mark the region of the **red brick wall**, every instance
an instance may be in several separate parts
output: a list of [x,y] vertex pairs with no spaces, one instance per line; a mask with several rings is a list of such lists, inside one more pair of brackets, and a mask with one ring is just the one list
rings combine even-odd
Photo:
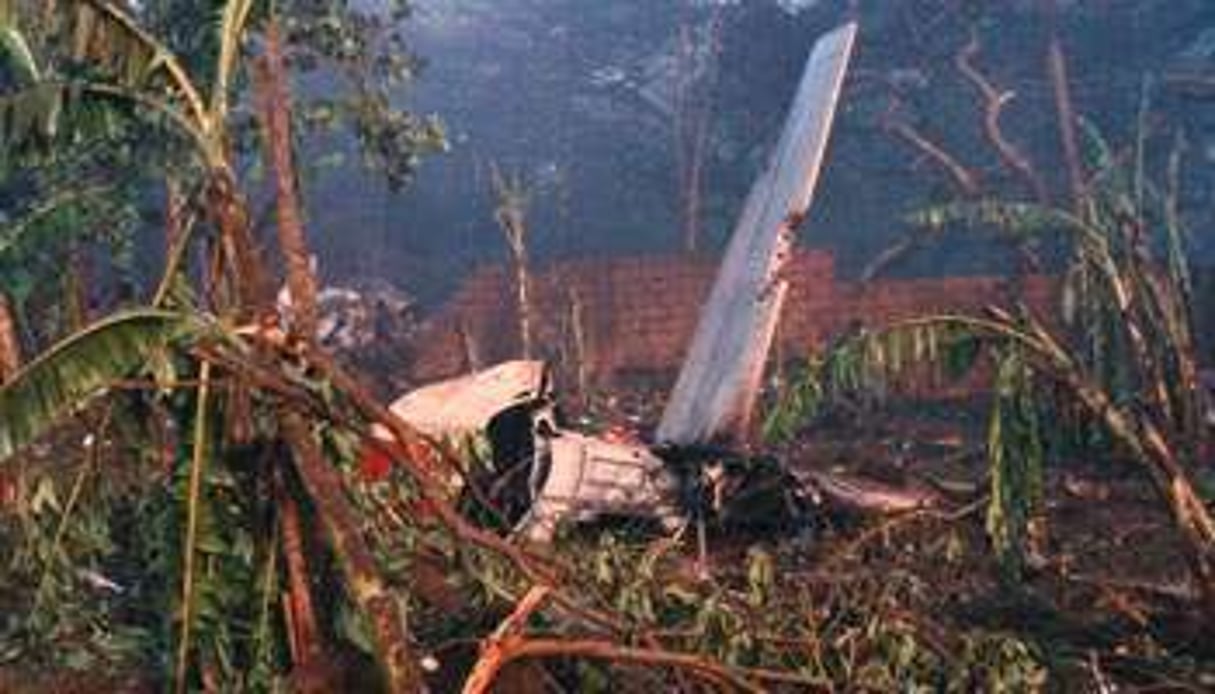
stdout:
[[[718,264],[718,259],[694,259],[681,256],[647,256],[631,258],[582,259],[554,264],[536,273],[532,286],[537,315],[536,338],[548,358],[558,357],[570,342],[567,336],[572,297],[576,296],[582,307],[590,369],[599,380],[632,371],[673,371],[682,361]],[[876,281],[865,284],[836,281],[832,254],[816,250],[798,250],[785,270],[791,286],[777,337],[785,354],[796,354],[820,345],[855,321],[875,325],[929,311],[977,309],[1001,299],[1007,283],[999,277],[961,277]],[[509,358],[519,353],[518,324],[511,278],[504,266],[487,266],[473,273],[428,325],[419,342],[414,375],[420,381],[460,374],[467,368],[462,330],[473,341],[484,364]],[[1044,277],[1029,277],[1020,296],[1032,306],[1046,307],[1053,298],[1053,281]]]

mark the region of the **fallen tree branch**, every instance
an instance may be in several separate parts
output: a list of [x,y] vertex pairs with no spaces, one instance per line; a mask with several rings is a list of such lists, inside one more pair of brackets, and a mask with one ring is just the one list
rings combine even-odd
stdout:
[[519,634],[532,614],[536,611],[551,592],[551,588],[544,586],[533,586],[518,603],[515,609],[499,626],[492,635],[486,638],[481,645],[481,655],[466,681],[463,690],[464,694],[483,694],[489,690],[505,662],[502,644],[505,639]]
[[[360,417],[371,423],[377,423],[389,430],[398,446],[371,439],[369,443],[391,458],[418,484],[421,496],[429,502],[428,508],[456,539],[503,557],[509,561],[525,580],[533,584],[560,585],[560,577],[570,572],[550,557],[542,557],[498,535],[472,524],[451,505],[449,491],[436,473],[458,469],[455,460],[445,448],[419,432],[378,401],[370,392],[321,350],[315,348],[300,356],[307,362],[309,370],[330,383],[348,399]],[[248,360],[226,359],[217,355],[228,369],[257,374],[263,387],[284,397],[287,404],[302,409],[310,415],[324,417],[356,433],[365,433],[366,426],[335,420],[333,411],[319,411],[315,402],[279,373],[259,367]],[[629,631],[625,623],[609,614],[586,606],[561,591],[554,591],[550,597],[552,603],[568,616],[590,626],[620,634]]]
[[[515,660],[538,658],[570,657],[605,661],[645,667],[666,668],[688,672],[705,682],[729,691],[764,692],[764,688],[723,665],[700,656],[653,649],[644,649],[618,645],[609,641],[589,639],[528,638],[518,635],[505,637],[499,644],[499,668]],[[466,687],[465,694],[487,691],[483,689],[470,690]]]

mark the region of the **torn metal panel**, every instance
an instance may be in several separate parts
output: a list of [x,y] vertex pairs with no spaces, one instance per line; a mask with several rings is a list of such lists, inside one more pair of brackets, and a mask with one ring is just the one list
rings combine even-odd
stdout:
[[561,432],[548,441],[548,461],[538,460],[533,477],[532,506],[517,529],[520,534],[537,543],[550,541],[559,521],[586,521],[605,514],[625,514],[657,518],[670,530],[680,523],[681,513],[676,503],[677,483],[661,459],[644,446],[606,441],[571,432]]
[[463,377],[442,381],[410,392],[390,405],[390,410],[404,421],[426,434],[435,437],[458,436],[482,432],[493,417],[512,406],[536,400],[546,395],[547,382],[544,363],[540,361],[518,360],[502,363]]
[[822,37],[812,51],[778,145],[768,165],[749,194],[656,436],[661,443],[687,445],[717,439],[749,418],[784,296],[780,271],[787,258],[794,228],[808,210],[821,166],[857,30],[856,23],[849,23]]

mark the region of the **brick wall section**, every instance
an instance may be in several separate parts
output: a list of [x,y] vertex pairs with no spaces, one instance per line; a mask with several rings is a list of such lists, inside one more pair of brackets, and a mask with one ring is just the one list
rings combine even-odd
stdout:
[[[559,358],[570,341],[568,327],[574,298],[581,304],[587,342],[587,359],[597,380],[632,372],[670,372],[682,363],[700,312],[719,264],[716,258],[695,259],[679,255],[569,260],[543,268],[533,277],[537,341],[548,358]],[[1007,295],[1007,281],[992,277],[956,277],[875,281],[865,284],[835,280],[833,255],[819,250],[798,250],[785,270],[791,285],[778,335],[784,354],[799,354],[819,345],[857,321],[869,326],[933,311],[976,310]],[[519,354],[518,326],[511,277],[505,266],[486,266],[474,272],[445,306],[429,322],[420,339],[413,375],[421,382],[450,376],[467,371],[465,340],[471,340],[484,364],[510,358]],[[1019,296],[1030,305],[1044,309],[1053,301],[1054,281],[1045,277],[1028,277]]]

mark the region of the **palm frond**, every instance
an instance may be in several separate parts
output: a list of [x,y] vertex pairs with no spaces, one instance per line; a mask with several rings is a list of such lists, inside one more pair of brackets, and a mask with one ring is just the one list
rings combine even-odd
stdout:
[[41,81],[41,71],[23,32],[7,19],[0,17],[0,53],[5,59],[11,70],[15,74],[22,84],[32,84]]
[[151,310],[137,310],[117,314],[66,338],[18,371],[11,380],[0,387],[0,460],[6,459],[39,436],[60,419],[104,391],[115,380],[128,375],[172,339],[194,331],[201,327],[200,320],[184,314]]
[[43,81],[0,96],[0,151],[5,155],[38,155],[55,151],[54,145],[76,145],[87,140],[115,137],[122,132],[122,124],[133,116],[143,115],[150,124],[165,123],[194,146],[199,154],[205,157],[209,154],[207,133],[170,101],[155,94],[110,83],[73,81]]
[[163,76],[168,93],[183,101],[185,118],[206,129],[209,122],[203,99],[184,66],[171,50],[139,25],[136,20],[109,0],[79,0],[64,5],[74,46],[73,58],[99,68],[123,87],[140,89],[154,86],[156,78]]
[[840,341],[821,355],[814,355],[768,413],[765,423],[765,434],[771,439],[782,440],[791,437],[804,424],[820,416],[831,403],[860,393],[885,391],[890,386],[909,377],[956,379],[966,374],[976,361],[985,343],[1006,341],[1027,340],[1036,345],[1033,337],[997,322],[975,317],[941,314],[898,323],[873,331],[864,331]]
[[228,109],[228,99],[232,79],[240,58],[241,43],[253,4],[252,0],[229,0],[225,3],[218,30],[219,53],[215,79],[211,92],[211,116],[217,119],[223,118]]
[[971,229],[993,229],[1003,235],[1016,239],[1023,239],[1063,231],[1077,232],[1086,237],[1100,237],[1100,233],[1086,225],[1083,221],[1066,211],[1032,202],[1015,202],[988,199],[976,201],[963,201],[934,206],[913,212],[905,220],[914,227],[933,232],[939,232],[954,226]]

